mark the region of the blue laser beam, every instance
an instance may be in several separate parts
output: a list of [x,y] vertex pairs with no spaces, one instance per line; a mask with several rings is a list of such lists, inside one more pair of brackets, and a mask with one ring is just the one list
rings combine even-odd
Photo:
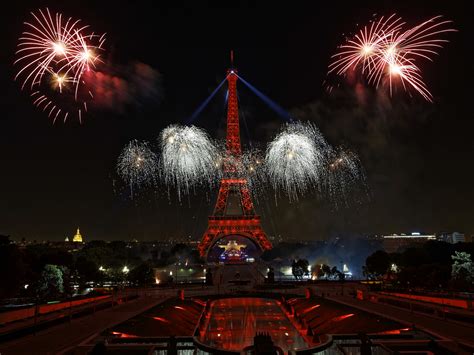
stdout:
[[194,112],[185,122],[186,124],[190,124],[194,122],[197,117],[203,110],[215,95],[227,79],[227,77],[222,80],[222,81],[209,96]]
[[277,114],[288,122],[292,122],[293,120],[290,114],[284,109],[279,105],[248,82],[240,76],[238,76],[241,81],[260,98],[273,110],[274,110]]

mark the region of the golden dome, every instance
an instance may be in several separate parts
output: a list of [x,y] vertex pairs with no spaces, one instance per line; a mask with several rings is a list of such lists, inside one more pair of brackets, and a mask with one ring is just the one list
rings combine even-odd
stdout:
[[78,226],[77,231],[72,240],[74,242],[83,242],[82,237],[81,233],[80,235],[80,230]]

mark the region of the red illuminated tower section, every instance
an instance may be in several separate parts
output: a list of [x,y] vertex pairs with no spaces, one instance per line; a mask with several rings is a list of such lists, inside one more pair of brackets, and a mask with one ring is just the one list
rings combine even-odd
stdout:
[[262,251],[270,249],[272,246],[261,226],[260,217],[255,212],[246,177],[242,173],[242,169],[238,168],[242,165],[241,154],[240,131],[237,92],[236,86],[238,78],[236,69],[227,70],[228,94],[226,152],[223,164],[224,175],[221,180],[216,204],[213,215],[209,216],[207,229],[198,248],[201,256],[206,256],[210,248],[221,238],[232,235],[240,235],[253,241]]

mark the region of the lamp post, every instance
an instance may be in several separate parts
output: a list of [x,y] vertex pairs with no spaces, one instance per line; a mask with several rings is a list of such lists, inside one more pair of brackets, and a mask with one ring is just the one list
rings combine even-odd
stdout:
[[409,298],[410,312],[413,313],[413,309],[412,300],[411,296],[412,294],[410,286],[410,281],[407,281],[409,294],[410,296]]
[[125,265],[122,270],[122,272],[124,276],[123,292],[125,293],[125,302],[127,302],[127,297],[126,280],[127,274],[130,272],[129,268]]
[[442,305],[441,310],[443,318],[444,319],[446,319],[446,315],[444,307],[444,296],[441,292],[442,290],[442,286],[443,285],[439,284],[440,289],[441,301]]
[[178,285],[178,263],[175,263],[175,273],[176,281],[176,285]]

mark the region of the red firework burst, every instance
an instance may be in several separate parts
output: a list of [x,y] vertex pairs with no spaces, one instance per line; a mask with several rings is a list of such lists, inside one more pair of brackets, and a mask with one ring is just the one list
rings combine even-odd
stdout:
[[329,66],[329,73],[335,73],[339,75],[346,75],[349,70],[360,70],[370,83],[378,87],[382,82],[387,82],[390,89],[390,95],[392,91],[392,86],[396,83],[400,83],[405,90],[413,89],[428,101],[432,101],[432,96],[422,77],[422,72],[417,62],[420,58],[432,61],[432,57],[438,54],[438,50],[448,41],[439,37],[448,32],[453,32],[457,30],[449,27],[452,21],[442,20],[442,16],[437,16],[407,30],[403,30],[405,24],[400,17],[392,15],[387,18],[383,17],[362,28],[359,32],[339,47],[339,52],[332,56],[333,61]]
[[20,66],[14,80],[22,80],[22,89],[29,89],[35,105],[43,109],[54,121],[61,116],[66,120],[72,106],[77,113],[79,120],[82,121],[82,111],[87,111],[87,102],[92,96],[91,91],[83,86],[87,86],[83,77],[84,73],[95,68],[97,64],[101,62],[100,56],[105,40],[105,35],[98,35],[88,32],[89,26],[81,24],[81,21],[70,18],[66,18],[60,13],[53,14],[47,9],[31,13],[32,20],[25,23],[26,29],[19,39],[18,48],[14,64]]

